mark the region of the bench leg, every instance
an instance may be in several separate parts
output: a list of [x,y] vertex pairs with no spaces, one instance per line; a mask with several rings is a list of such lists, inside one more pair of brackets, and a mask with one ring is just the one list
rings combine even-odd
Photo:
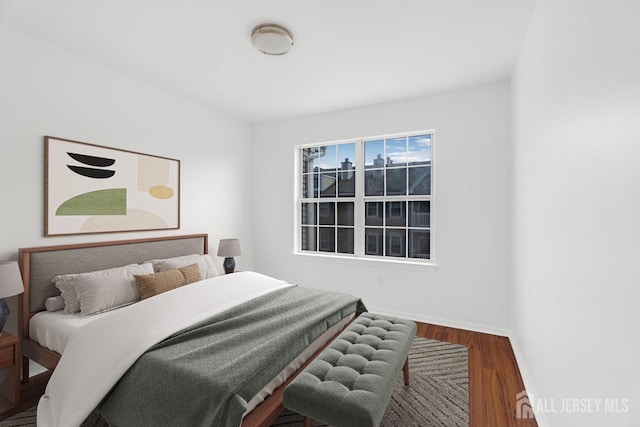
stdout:
[[313,420],[310,418],[305,416],[304,419],[303,426],[306,427],[312,427],[313,423]]
[[403,369],[404,377],[404,381],[405,385],[409,385],[410,381],[409,372],[409,359],[408,356],[404,364]]

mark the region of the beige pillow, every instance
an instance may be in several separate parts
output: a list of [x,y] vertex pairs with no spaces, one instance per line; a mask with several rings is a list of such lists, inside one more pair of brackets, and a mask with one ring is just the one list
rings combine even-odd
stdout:
[[145,299],[188,284],[201,280],[200,269],[197,263],[177,269],[173,269],[153,274],[141,275],[135,276],[136,281],[141,299]]
[[202,280],[201,271],[199,264],[196,263],[177,269],[181,272],[185,279],[185,284],[190,284]]

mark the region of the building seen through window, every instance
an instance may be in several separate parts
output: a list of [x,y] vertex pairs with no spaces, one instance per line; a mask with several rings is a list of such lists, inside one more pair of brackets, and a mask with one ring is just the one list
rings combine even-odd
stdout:
[[[422,259],[431,260],[431,232],[432,160],[431,151],[433,133],[416,134],[300,148],[300,193],[299,202],[300,250],[304,252],[319,252],[362,256]],[[356,217],[356,212],[362,212],[361,217]]]

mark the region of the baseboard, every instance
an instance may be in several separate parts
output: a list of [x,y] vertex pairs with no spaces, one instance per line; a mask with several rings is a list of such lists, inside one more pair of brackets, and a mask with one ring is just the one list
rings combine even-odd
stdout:
[[467,322],[462,322],[419,314],[414,313],[393,311],[377,307],[367,306],[368,310],[374,313],[391,316],[404,318],[420,322],[444,326],[448,327],[501,336],[509,337],[511,333],[511,330],[479,324]]
[[[528,400],[531,401],[533,397],[537,396],[533,382],[524,361],[524,357],[518,343],[518,341],[512,333],[508,335],[514,354],[527,395]],[[544,413],[539,413],[535,411],[535,407],[532,407],[538,427],[549,427],[549,423]]]

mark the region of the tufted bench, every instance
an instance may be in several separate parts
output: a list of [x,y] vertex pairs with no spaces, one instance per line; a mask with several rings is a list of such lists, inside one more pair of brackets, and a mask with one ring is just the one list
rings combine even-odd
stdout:
[[364,313],[344,331],[284,390],[283,402],[285,407],[305,416],[304,427],[310,427],[313,420],[318,420],[336,427],[371,427],[379,425],[402,369],[404,373],[405,384],[409,383],[408,353],[416,333],[416,324],[412,321],[368,313]]

